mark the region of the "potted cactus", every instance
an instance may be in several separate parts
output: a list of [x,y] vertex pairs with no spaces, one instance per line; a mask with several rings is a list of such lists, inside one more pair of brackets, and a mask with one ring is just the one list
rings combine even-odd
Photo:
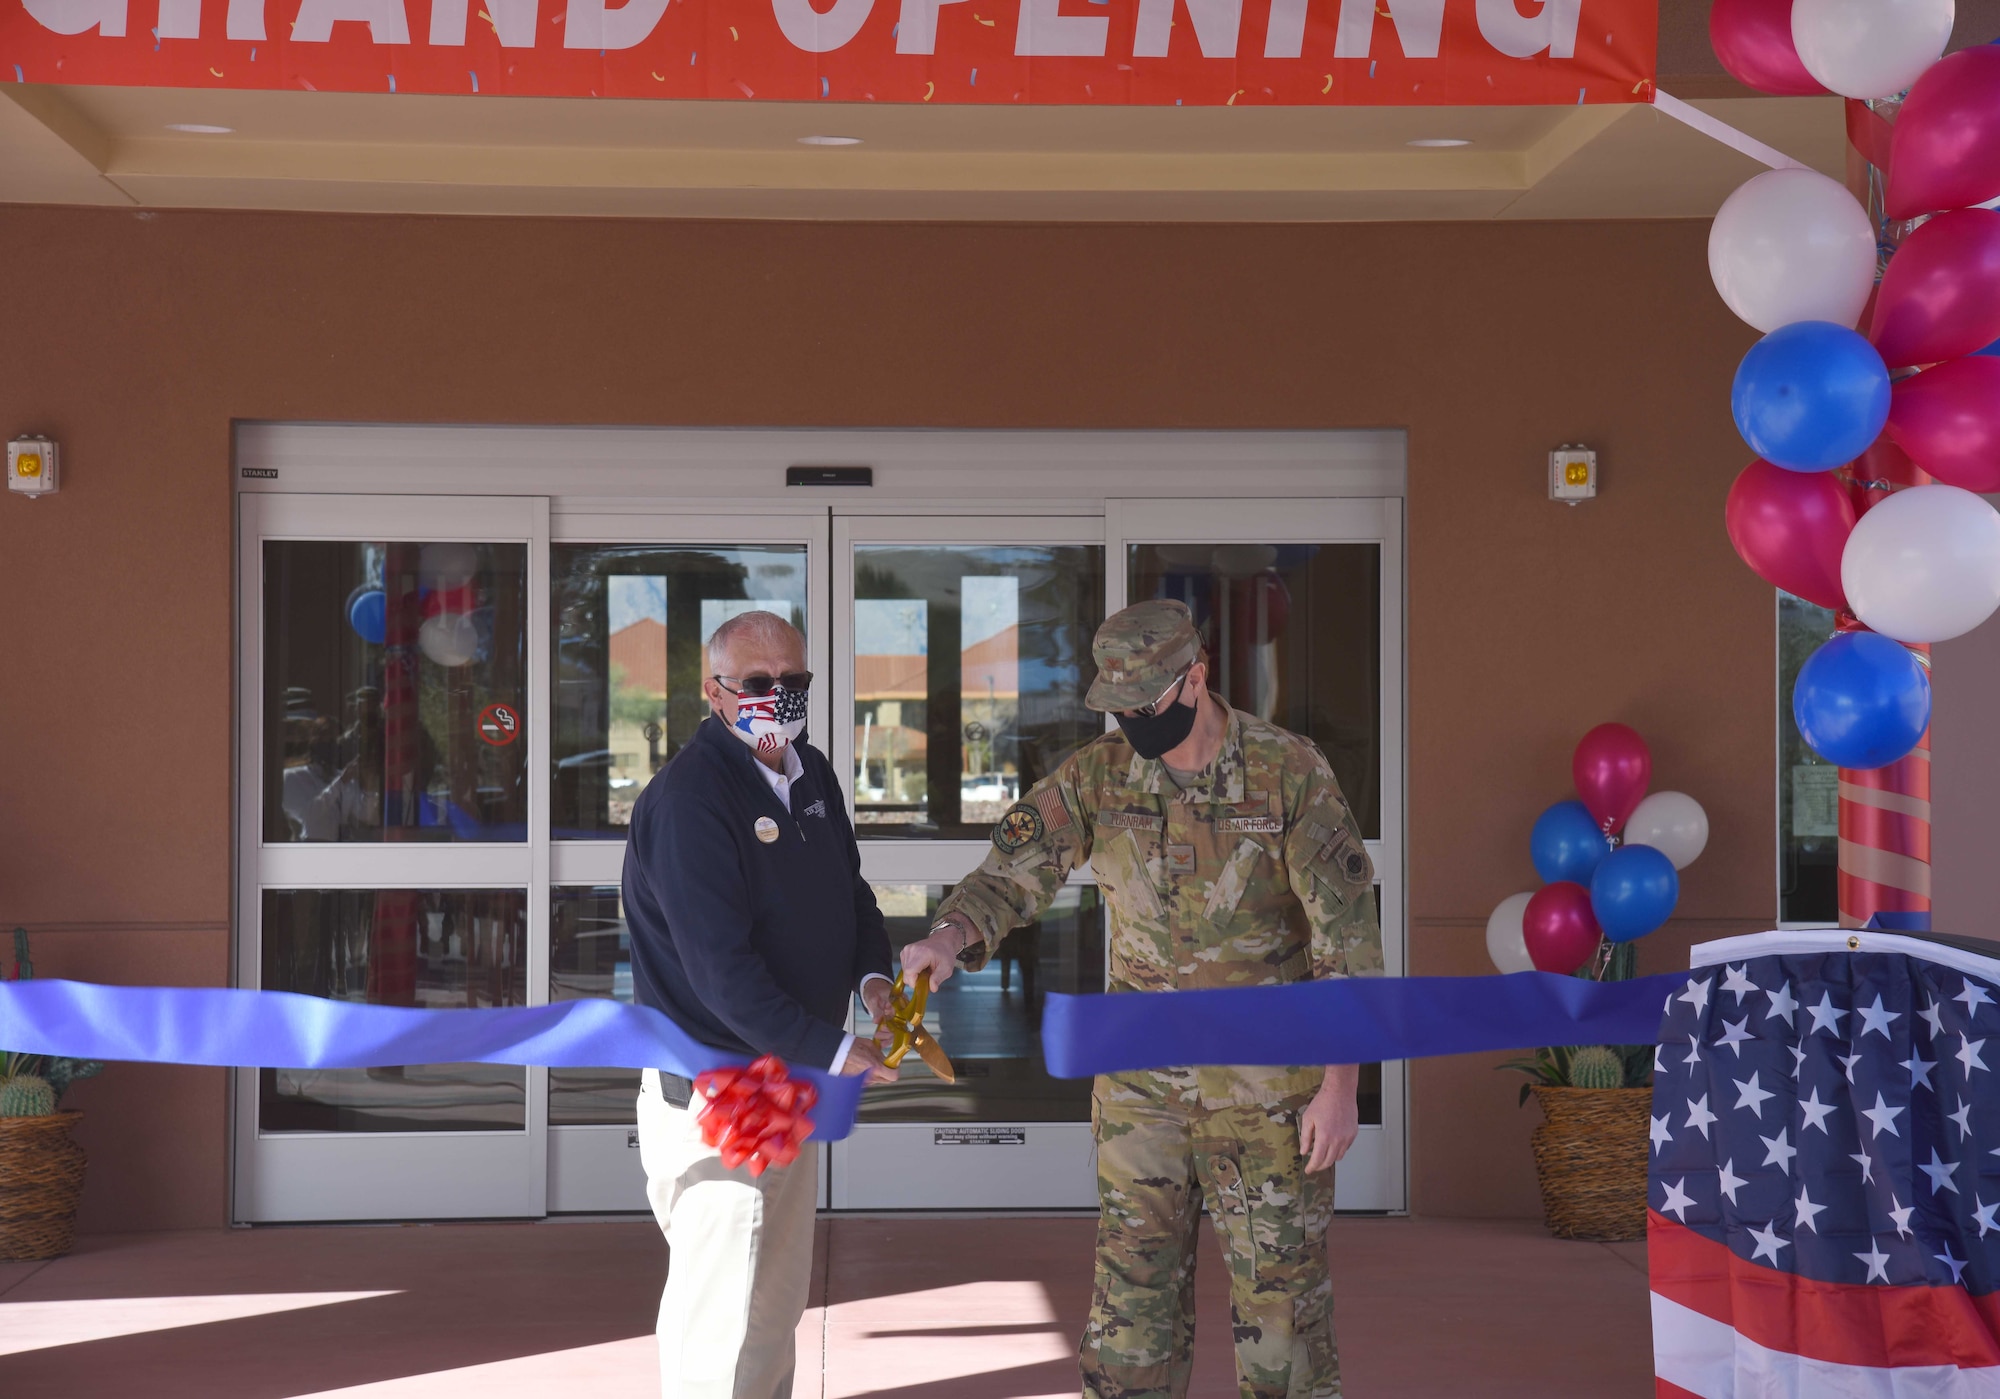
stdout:
[[[1535,1097],[1543,1110],[1544,1122],[1533,1131],[1532,1143],[1547,1225],[1558,1237],[1599,1241],[1633,1240],[1645,1237],[1652,1045],[1541,1048],[1533,1056],[1500,1066],[1525,1073],[1531,1081],[1521,1086],[1520,1103]],[[1622,980],[1633,975],[1630,943],[1617,946],[1602,966],[1603,980]]]
[[[85,1153],[71,1135],[83,1114],[59,1109],[62,1097],[70,1082],[99,1073],[103,1066],[95,1061],[0,1051],[0,1260],[47,1259],[66,1253],[73,1243],[75,1211],[84,1180]],[[13,981],[33,977],[26,931],[15,929]]]

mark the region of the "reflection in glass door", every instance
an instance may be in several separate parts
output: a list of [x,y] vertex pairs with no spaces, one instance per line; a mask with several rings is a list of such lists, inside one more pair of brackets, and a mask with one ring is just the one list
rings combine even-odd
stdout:
[[[544,746],[536,703],[547,650],[539,643],[542,501],[245,496],[239,561],[246,655],[241,678],[243,782],[239,821],[239,984],[377,1005],[451,1009],[516,1006],[540,1002],[545,920],[537,911],[534,848],[546,809],[529,773]],[[247,1220],[541,1214],[543,1203],[541,1074],[520,1067],[442,1064],[308,1072],[270,1069],[238,1075],[237,1216]]]
[[[994,822],[1019,795],[1104,729],[1102,719],[1081,704],[1094,673],[1089,646],[1104,613],[1104,555],[1098,518],[835,518],[835,694],[852,696],[853,722],[835,733],[835,764],[850,779],[864,874],[873,882],[896,947],[922,937],[948,887],[982,860]],[[927,1020],[953,1060],[958,1080],[948,1086],[911,1058],[898,1085],[868,1094],[855,1134],[830,1154],[830,1198],[834,1208],[1087,1206],[1095,1201],[1087,1083],[1053,1080],[1041,1061],[1040,1012],[1047,993],[1102,990],[1106,930],[1095,886],[1079,878],[1035,924],[1015,930],[984,970],[956,975],[933,997]],[[856,1001],[853,1028],[864,1035],[874,1028]]]

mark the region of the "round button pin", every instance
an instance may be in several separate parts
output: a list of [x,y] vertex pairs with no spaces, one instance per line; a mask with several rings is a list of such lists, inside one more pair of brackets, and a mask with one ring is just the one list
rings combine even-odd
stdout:
[[769,817],[758,817],[753,825],[757,838],[762,842],[767,844],[775,842],[779,837],[779,828],[777,823]]

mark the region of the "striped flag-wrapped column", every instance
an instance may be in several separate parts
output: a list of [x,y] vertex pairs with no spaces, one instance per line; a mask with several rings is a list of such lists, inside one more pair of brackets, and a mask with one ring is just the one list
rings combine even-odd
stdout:
[[[1914,752],[1880,770],[1839,770],[1837,904],[1841,927],[1860,928],[1874,921],[1886,927],[1920,931],[1930,927],[1931,736],[1927,730]],[[1883,197],[1893,118],[1901,101],[1866,102],[1848,98],[1845,106],[1850,158],[1850,187],[1867,206],[1878,230],[1879,273],[1913,224],[1888,220]],[[1884,436],[1844,472],[1854,484],[1857,512],[1863,512],[1895,491],[1933,480]],[[1929,674],[1929,646],[1910,646]],[[1872,297],[1860,320],[1865,332],[1873,317]],[[1861,625],[1843,612],[1842,628]]]
[[[1929,929],[1931,908],[1931,735],[1927,730],[1915,750],[1896,762],[1874,770],[1840,769],[1838,779],[1838,857],[1837,900],[1841,927],[1860,928],[1878,920],[1880,926],[1911,930]],[[1888,493],[1932,480],[1899,449],[1883,440],[1852,466],[1861,509],[1887,498]],[[1920,644],[1909,646],[1929,672],[1930,647]]]

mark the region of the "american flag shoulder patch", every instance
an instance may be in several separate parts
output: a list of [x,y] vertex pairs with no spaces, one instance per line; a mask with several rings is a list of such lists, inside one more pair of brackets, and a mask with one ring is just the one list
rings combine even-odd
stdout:
[[1042,817],[1047,831],[1054,832],[1070,826],[1071,819],[1059,788],[1051,786],[1034,795],[1033,802]]

